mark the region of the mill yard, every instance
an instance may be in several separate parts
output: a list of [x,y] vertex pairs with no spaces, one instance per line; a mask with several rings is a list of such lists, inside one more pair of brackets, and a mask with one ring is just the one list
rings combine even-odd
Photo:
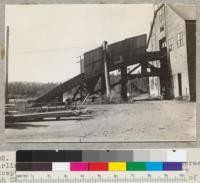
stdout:
[[5,133],[6,141],[11,142],[112,142],[155,141],[195,141],[196,131],[196,104],[192,102],[174,101],[139,101],[129,104],[119,104],[91,105],[85,106],[92,114],[93,118],[89,119],[73,120],[65,120],[65,118],[58,121],[56,120],[52,120],[32,122],[24,122],[10,123],[8,128],[6,128]]

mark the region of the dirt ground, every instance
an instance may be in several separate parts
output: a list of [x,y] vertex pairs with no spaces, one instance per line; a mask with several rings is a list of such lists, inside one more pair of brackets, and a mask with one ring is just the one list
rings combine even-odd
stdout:
[[5,139],[9,142],[118,142],[151,141],[195,141],[196,135],[196,103],[179,101],[140,101],[130,104],[120,104],[92,105],[86,107],[90,110],[93,110],[93,119],[81,120],[68,120],[52,121],[13,123],[10,127],[5,129]]

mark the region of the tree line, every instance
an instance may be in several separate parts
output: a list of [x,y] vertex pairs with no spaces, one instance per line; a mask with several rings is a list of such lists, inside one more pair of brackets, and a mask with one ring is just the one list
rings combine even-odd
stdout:
[[[28,82],[9,82],[8,87],[8,97],[11,99],[21,99],[32,98],[36,98],[40,96],[62,83],[48,83]],[[127,87],[129,88],[131,87],[132,89],[130,90],[134,91],[138,91],[148,92],[148,78],[135,78],[135,79],[128,82],[127,83]],[[121,79],[120,75],[110,75],[110,83],[113,84],[117,82]],[[96,89],[100,89],[101,88],[101,84],[99,81],[96,86]],[[120,85],[116,86],[116,87],[120,89]],[[69,91],[69,93],[74,93],[71,91]]]
[[33,98],[38,97],[43,94],[55,87],[58,86],[59,83],[46,83],[28,82],[9,82],[8,87],[8,94],[9,98],[15,99],[18,98]]

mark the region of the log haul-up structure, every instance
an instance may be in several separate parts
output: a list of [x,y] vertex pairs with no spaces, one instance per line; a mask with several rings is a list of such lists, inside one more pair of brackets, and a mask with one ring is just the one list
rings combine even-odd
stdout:
[[[111,88],[119,84],[121,85],[121,96],[124,101],[128,100],[127,99],[127,88],[126,84],[129,79],[138,78],[154,76],[160,76],[160,69],[156,68],[148,62],[156,60],[162,61],[166,56],[165,51],[157,51],[147,52],[146,50],[147,36],[145,35],[141,35],[108,45],[107,42],[103,42],[102,46],[88,52],[84,53],[84,57],[81,61],[81,73],[73,78],[63,83],[36,99],[33,103],[46,103],[51,102],[56,100],[63,103],[63,94],[75,88],[76,90],[73,95],[72,100],[76,101],[79,100],[83,100],[87,95],[91,95],[99,92],[103,95],[109,97]],[[109,72],[113,71],[116,70],[121,70],[121,80],[115,83],[110,84]],[[101,85],[101,89],[95,91],[95,86],[100,79]],[[128,72],[127,71],[127,67],[131,65],[137,65]],[[133,73],[133,72],[141,66],[141,73]],[[79,99],[77,97],[79,93]]]
[[[150,85],[152,85],[152,78],[159,80],[157,88],[157,95],[163,96],[164,99],[170,99],[175,97],[178,95],[173,87],[173,76],[176,74],[180,85],[180,74],[184,76],[185,82],[187,79],[187,93],[189,100],[195,100],[196,93],[195,86],[195,78],[196,50],[195,43],[196,45],[195,30],[195,20],[187,21],[183,20],[177,15],[172,15],[177,11],[164,4],[159,6],[155,12],[148,40],[146,34],[135,36],[109,45],[105,40],[101,46],[85,53],[84,54],[80,62],[81,68],[81,73],[73,78],[63,83],[39,97],[33,103],[46,103],[54,101],[63,102],[63,94],[74,89],[75,89],[73,94],[72,101],[76,101],[78,100],[83,101],[87,96],[99,93],[102,95],[109,97],[112,87],[119,85],[121,86],[121,97],[124,101],[128,101],[127,92],[127,82],[135,78],[142,78],[144,77],[149,78]],[[171,45],[170,38],[176,35],[176,33],[170,32],[174,24],[174,30],[179,31],[177,39],[177,47],[181,47],[184,45],[182,50],[178,49],[172,53],[172,49],[176,49]],[[121,79],[115,83],[110,83],[110,72],[114,71],[119,70],[121,74]],[[168,10],[168,19],[174,19],[166,23],[164,11]],[[180,72],[176,73],[172,67],[183,69],[184,74]],[[179,85],[179,95],[185,94],[184,92]],[[181,22],[180,30],[176,28],[176,23]],[[188,13],[189,9],[182,9],[184,15]],[[153,87],[155,86],[150,86],[150,93],[154,94]],[[179,59],[181,53],[184,57],[177,63],[177,59]],[[100,89],[96,89],[97,83],[100,83]],[[126,68],[130,66],[134,66],[129,70]],[[140,67],[140,72],[133,72],[139,69]],[[184,10],[188,12],[184,14]],[[168,36],[166,31],[168,28]],[[156,33],[157,30],[160,34]],[[185,68],[188,72],[184,71]]]

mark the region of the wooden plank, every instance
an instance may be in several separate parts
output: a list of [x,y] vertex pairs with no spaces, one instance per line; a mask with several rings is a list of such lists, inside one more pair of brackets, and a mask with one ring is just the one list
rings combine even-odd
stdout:
[[104,60],[104,75],[105,79],[106,91],[106,95],[109,100],[110,98],[111,91],[110,88],[110,78],[109,74],[108,61],[108,57],[107,53],[108,55],[107,50],[108,52],[107,47],[108,46],[106,41],[104,41],[103,46]]
[[38,113],[24,114],[8,115],[6,117],[6,122],[24,121],[37,120],[39,120],[37,119],[42,120],[44,118],[59,118],[63,117],[76,116],[80,115],[80,111],[56,111],[52,112],[46,112]]

